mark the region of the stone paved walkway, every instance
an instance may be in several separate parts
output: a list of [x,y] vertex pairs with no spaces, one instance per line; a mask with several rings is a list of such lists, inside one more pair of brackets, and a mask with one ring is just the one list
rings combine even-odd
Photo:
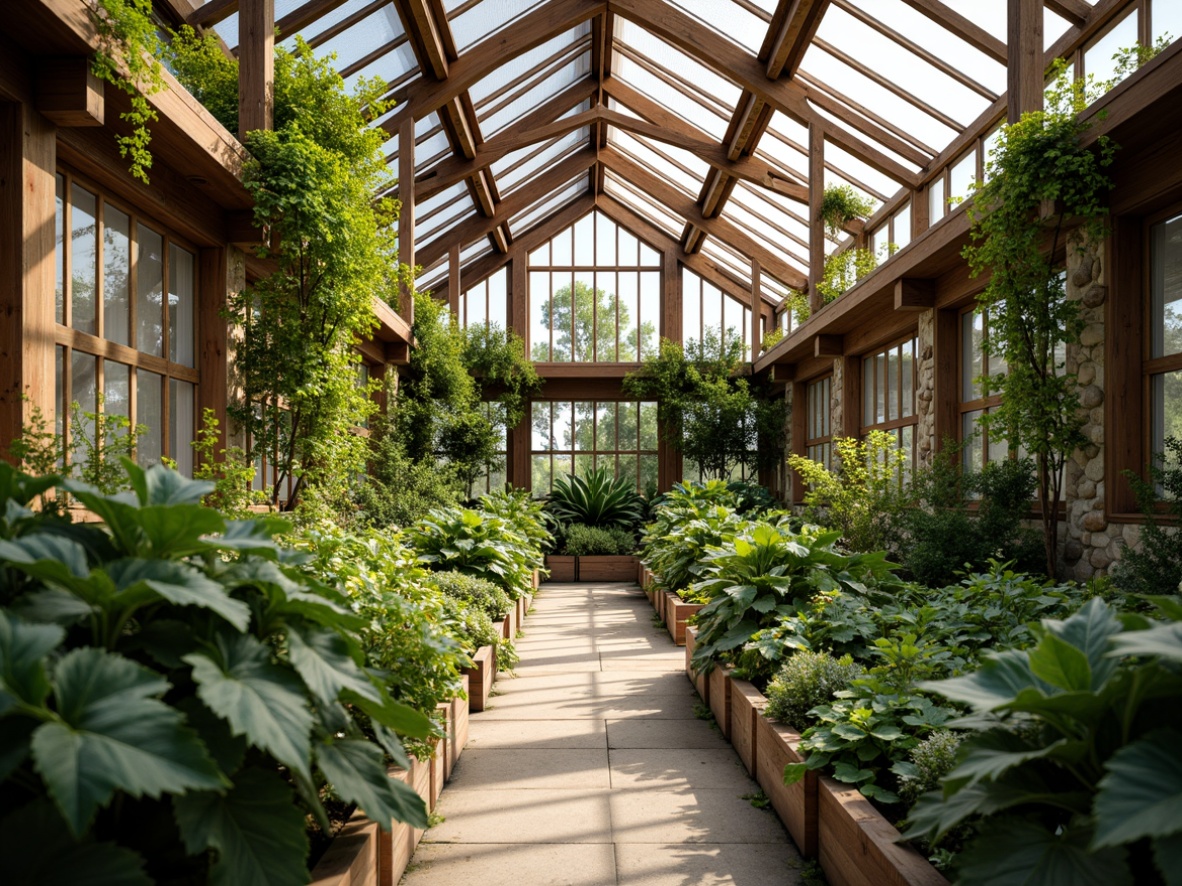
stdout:
[[665,631],[652,626],[652,609],[635,584],[546,584],[536,600],[517,645],[522,659],[513,678],[502,674],[489,709],[471,717],[470,739],[437,808],[445,820],[427,832],[403,881],[406,886],[654,886],[786,886],[799,883],[799,855],[773,812],[756,809],[743,797],[759,790],[716,727],[694,716],[696,696],[684,673],[684,649],[673,645]]

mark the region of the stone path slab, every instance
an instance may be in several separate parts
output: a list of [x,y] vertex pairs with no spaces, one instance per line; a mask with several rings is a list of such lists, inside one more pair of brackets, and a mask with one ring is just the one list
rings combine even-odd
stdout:
[[800,857],[775,815],[748,802],[758,789],[716,726],[695,716],[697,697],[684,674],[684,651],[673,645],[664,629],[652,626],[652,609],[636,586],[622,583],[544,584],[516,645],[522,659],[514,675],[501,674],[488,709],[470,717],[470,739],[436,810],[443,820],[426,833],[402,882],[407,886],[795,886],[800,882]]

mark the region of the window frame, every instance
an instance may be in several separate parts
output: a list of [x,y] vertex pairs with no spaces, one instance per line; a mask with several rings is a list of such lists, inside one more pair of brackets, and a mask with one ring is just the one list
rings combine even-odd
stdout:
[[[803,455],[831,470],[833,463],[833,437],[832,414],[834,373],[830,372],[804,381],[804,396],[805,416],[803,424],[804,431],[802,443]],[[813,403],[813,394],[825,384],[825,398],[823,408],[820,403]],[[817,458],[815,454],[817,450],[821,451],[823,457]],[[820,434],[812,434],[815,429],[821,430]],[[819,419],[821,423],[819,427],[813,423]]]
[[[641,416],[641,404],[649,404],[656,422],[657,401],[613,397],[563,398],[537,398],[532,401],[530,415],[529,468],[532,487],[535,462],[539,457],[549,458],[550,487],[545,489],[533,487],[534,497],[549,495],[552,490],[554,479],[559,473],[554,464],[555,457],[570,457],[570,471],[566,472],[568,476],[576,476],[577,456],[590,457],[592,466],[598,466],[603,459],[610,459],[615,466],[614,476],[619,476],[620,457],[634,456],[636,460],[635,476],[637,491],[643,494],[645,490],[640,484],[643,476],[642,459],[652,457],[657,470],[656,479],[659,489],[660,477],[660,426],[654,427],[655,437],[652,449],[642,447],[643,439]],[[619,413],[616,418],[616,446],[608,448],[599,448],[599,407],[610,405],[618,407],[626,403],[636,407],[636,448],[621,447],[619,437]],[[534,408],[546,405],[549,409],[549,439],[555,440],[555,406],[570,406],[571,426],[571,441],[569,447],[558,446],[540,449],[534,446],[533,434]],[[593,423],[591,449],[580,449],[575,446],[576,426],[579,408],[583,404],[590,404]]]
[[[918,331],[893,339],[889,344],[858,356],[861,375],[860,402],[856,404],[858,419],[859,437],[863,439],[873,430],[894,434],[898,446],[902,448],[905,429],[912,428],[910,452],[910,461],[912,470],[917,465],[918,403],[918,366],[919,354]],[[887,417],[884,421],[867,422],[866,410],[867,396],[877,397],[877,361],[874,362],[874,379],[867,378],[867,361],[873,361],[880,356],[885,357],[893,352],[897,359],[897,366],[895,391],[899,416],[894,419],[889,418],[891,407],[886,398],[891,389],[889,384],[884,391],[884,410]],[[902,348],[911,344],[911,403],[910,414],[904,415],[903,369]]]

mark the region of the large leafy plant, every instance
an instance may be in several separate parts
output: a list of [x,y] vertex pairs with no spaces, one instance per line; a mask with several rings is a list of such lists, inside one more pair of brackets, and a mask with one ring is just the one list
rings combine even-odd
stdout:
[[974,714],[957,724],[976,731],[961,745],[957,766],[943,781],[943,790],[924,795],[912,813],[910,835],[937,838],[967,820],[979,820],[979,833],[958,859],[960,882],[967,884],[1036,882],[1111,885],[1182,882],[1182,766],[1177,755],[1182,739],[1182,609],[1174,599],[1160,601],[1173,622],[1154,623],[1141,616],[1125,616],[1123,623],[1106,603],[1095,598],[1066,620],[1043,620],[1038,643],[1029,649],[991,653],[975,673],[926,684],[925,688],[969,707]]
[[619,526],[627,529],[643,520],[645,511],[644,501],[629,478],[613,476],[607,465],[601,465],[580,476],[561,475],[555,478],[551,495],[547,504],[550,513],[564,523],[601,527]]
[[503,587],[516,600],[532,586],[532,574],[538,555],[532,544],[503,519],[477,510],[457,508],[433,512],[410,529],[408,536],[413,546],[419,553],[419,561],[435,571],[453,570],[485,578]]
[[[91,876],[128,884],[181,877],[250,884],[307,882],[305,817],[329,827],[320,795],[324,784],[387,827],[392,819],[426,826],[423,802],[406,786],[387,776],[387,758],[406,763],[396,732],[423,737],[430,727],[425,718],[391,698],[380,676],[366,666],[356,631],[361,624],[338,594],[303,574],[274,538],[283,521],[229,521],[200,503],[214,484],[190,481],[161,466],[145,471],[126,461],[130,491],[107,495],[79,482],[30,477],[0,463],[0,787],[0,849],[13,882],[76,882]],[[71,525],[26,508],[32,497],[59,483],[104,523]]]

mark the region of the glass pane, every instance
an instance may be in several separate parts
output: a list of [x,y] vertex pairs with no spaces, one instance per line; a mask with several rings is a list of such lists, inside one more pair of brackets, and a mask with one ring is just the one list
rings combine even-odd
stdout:
[[169,264],[169,359],[189,367],[195,366],[195,335],[194,258],[193,254],[171,244]]
[[599,403],[596,410],[596,451],[605,451],[617,449],[617,403]]
[[1172,41],[1182,37],[1182,5],[1175,0],[1153,0],[1150,7],[1151,13],[1151,24],[1153,32],[1153,44],[1165,36]]
[[616,476],[628,479],[634,484],[638,483],[637,473],[639,460],[637,455],[633,454],[623,454],[618,456],[616,467]]
[[599,213],[595,213],[596,243],[596,264],[600,266],[617,265],[616,242],[616,234],[617,226],[609,219]]
[[531,475],[532,491],[535,496],[547,495],[551,492],[552,469],[550,456],[536,454],[532,456]]
[[71,292],[72,328],[91,334],[97,334],[95,295],[97,279],[97,255],[96,196],[74,184],[71,191]]
[[598,315],[607,311],[606,293],[596,288],[594,272],[589,271],[576,272],[574,286],[573,317],[568,313],[567,317],[573,319],[573,341],[569,330],[569,321],[563,324],[565,338],[560,339],[557,329],[555,336],[556,348],[561,341],[566,345],[565,350],[570,351],[573,345],[573,360],[590,362],[598,359],[595,349],[595,322]]
[[640,479],[638,490],[643,494],[650,497],[657,491],[659,474],[658,455],[641,455],[640,460]]
[[892,224],[893,230],[892,241],[893,245],[901,249],[910,243],[911,237],[911,208],[909,202],[894,215]]
[[639,405],[639,441],[641,450],[655,451],[658,446],[658,403],[650,401],[642,401]]
[[862,381],[863,393],[863,410],[862,423],[864,427],[874,424],[874,388],[875,382],[873,357],[866,357],[863,362],[863,377]]
[[84,439],[93,441],[94,433],[93,419],[87,418],[86,413],[94,414],[97,410],[97,358],[77,351],[71,351],[71,432],[73,445],[72,458],[80,464],[85,464],[85,447],[77,444]]
[[572,245],[573,227],[562,232],[552,240],[552,264],[556,267],[568,267],[572,264],[573,254]]
[[169,454],[176,462],[178,471],[187,476],[192,476],[194,455],[191,445],[195,435],[195,390],[193,384],[170,378],[169,387],[169,421],[170,425],[169,446]]
[[65,418],[68,413],[68,405],[66,401],[65,382],[65,371],[66,349],[62,346],[56,346],[55,351],[55,431],[60,441],[64,441],[65,427]]
[[496,324],[503,328],[508,328],[507,310],[507,268],[496,273],[487,281],[488,291],[488,319],[490,324]]
[[887,370],[885,354],[878,354],[875,359],[878,382],[876,386],[876,423],[880,423],[886,420],[886,403],[887,381],[886,376]]
[[137,225],[136,236],[136,300],[137,334],[136,346],[138,350],[156,356],[163,356],[163,240],[160,234],[142,225]]
[[639,241],[635,236],[625,229],[619,227],[619,241],[617,261],[620,266],[635,266],[638,262],[638,255]]
[[638,359],[642,360],[657,353],[658,347],[657,339],[658,335],[661,297],[661,273],[654,271],[647,271],[640,274],[639,332],[638,331],[639,346]]
[[553,424],[552,439],[554,444],[553,448],[568,450],[573,449],[572,422],[572,403],[563,401],[553,403]]
[[64,231],[65,217],[64,207],[65,199],[65,188],[64,177],[60,174],[56,174],[55,217],[55,254],[56,272],[55,295],[55,313],[56,321],[60,324],[64,324],[65,320],[64,311],[64,287],[65,235]]
[[576,453],[573,458],[573,475],[579,477],[586,477],[594,468],[594,455],[590,452],[586,453]]
[[898,380],[899,364],[899,357],[896,349],[892,349],[885,353],[886,367],[886,389],[887,411],[886,420],[891,421],[899,419],[899,384]]
[[594,403],[590,401],[579,401],[574,404],[574,449],[582,451],[590,452],[595,450],[595,412]]
[[638,360],[638,342],[637,319],[639,307],[638,272],[622,271],[617,276],[617,281],[619,302],[620,340],[619,360],[625,362]]
[[965,413],[962,416],[961,436],[963,465],[967,470],[978,471],[983,467],[984,451],[984,443],[983,436],[978,432],[977,421],[984,411],[978,410]]
[[131,413],[130,405],[130,367],[107,359],[104,363],[104,410],[106,414],[130,417]]
[[962,401],[971,401],[981,397],[981,390],[976,381],[984,372],[982,349],[984,334],[984,318],[980,313],[969,312],[962,315],[961,321],[962,325],[962,390],[961,397]]
[[931,184],[928,189],[930,221],[933,224],[944,216],[947,207],[944,198],[944,188],[942,178],[937,178]]
[[1164,452],[1164,440],[1171,436],[1182,438],[1182,371],[1175,371],[1152,376],[1152,432],[1151,447],[1155,454]]
[[103,289],[104,315],[103,338],[128,346],[131,342],[130,333],[130,217],[107,204],[104,208],[103,243]]
[[702,332],[701,327],[701,279],[687,269],[683,268],[681,273],[682,279],[682,306],[683,328],[683,341],[700,340]]
[[147,467],[160,462],[163,450],[162,376],[139,368],[136,372],[136,407],[137,423],[147,429],[137,439],[137,461],[142,466]]
[[620,302],[617,276],[615,272],[601,272],[596,272],[596,287],[603,293],[597,302],[596,331],[596,359],[600,361],[614,362],[618,360],[617,345],[618,328],[622,326],[626,328],[631,312],[626,305]]
[[1120,50],[1135,47],[1138,43],[1138,32],[1137,15],[1135,11],[1126,16],[1084,52],[1084,74],[1098,87],[1116,79],[1116,56]]
[[949,179],[950,192],[948,196],[950,204],[968,198],[972,195],[972,186],[976,179],[976,149],[969,151],[956,161],[950,170]]
[[618,415],[619,424],[618,435],[619,446],[621,450],[636,450],[638,446],[639,427],[638,422],[638,404],[634,401],[619,404]]
[[530,266],[550,266],[550,244],[548,243],[529,254],[529,261]]
[[909,417],[915,414],[914,354],[916,342],[913,340],[904,344],[902,350],[902,385],[901,389],[902,407],[901,417]]
[[468,291],[466,301],[466,312],[465,325],[471,327],[478,327],[486,325],[486,287],[482,284]]
[[549,322],[550,312],[549,296],[550,290],[550,274],[546,272],[531,272],[529,276],[530,328],[530,348],[531,358],[535,361],[550,362]]
[[595,264],[595,244],[593,227],[594,223],[593,216],[588,215],[575,224],[573,229],[574,243],[574,265],[579,266],[590,266]]
[[1004,459],[1008,456],[1010,448],[1007,442],[995,428],[992,432],[986,432],[988,443],[987,460],[991,462]]
[[544,401],[534,401],[532,405],[532,414],[531,418],[532,430],[531,448],[536,451],[553,449],[551,421],[551,403]]
[[1153,226],[1150,234],[1152,357],[1159,357],[1182,352],[1182,214],[1167,221]]

